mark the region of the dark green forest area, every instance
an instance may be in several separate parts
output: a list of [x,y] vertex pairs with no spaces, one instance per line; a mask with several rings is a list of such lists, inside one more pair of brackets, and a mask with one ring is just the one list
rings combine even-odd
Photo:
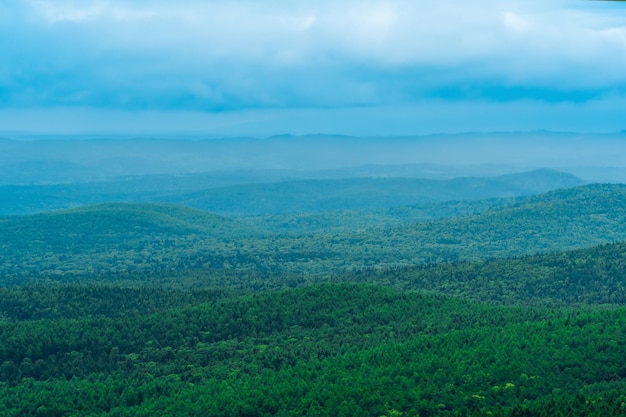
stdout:
[[[1,338],[0,394],[7,416],[124,415],[434,415],[523,415],[531,412],[535,415],[571,415],[571,406],[581,415],[624,415],[626,316],[623,307],[595,309],[547,309],[524,307],[500,307],[437,295],[414,293],[374,286],[351,284],[321,284],[299,289],[243,295],[150,291],[136,298],[136,290],[105,287],[55,287],[57,293],[77,291],[84,295],[74,300],[72,311],[39,310],[34,317],[5,317],[0,324]],[[124,305],[94,305],[93,300],[113,296],[118,300],[132,300]],[[20,288],[22,300],[40,297],[41,287]]]
[[557,190],[529,197],[431,203],[385,209],[324,211],[275,215],[224,215],[167,203],[109,203],[0,219],[0,416],[387,416],[626,416],[626,185],[595,185]]

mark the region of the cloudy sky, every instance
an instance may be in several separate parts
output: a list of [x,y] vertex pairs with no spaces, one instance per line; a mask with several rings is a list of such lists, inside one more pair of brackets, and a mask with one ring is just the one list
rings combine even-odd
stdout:
[[30,131],[39,132],[138,131],[205,132],[213,136],[324,133],[367,135],[401,135],[443,132],[521,130],[613,131],[626,129],[626,3],[576,0],[485,0],[463,1],[399,0],[0,0],[0,131]]

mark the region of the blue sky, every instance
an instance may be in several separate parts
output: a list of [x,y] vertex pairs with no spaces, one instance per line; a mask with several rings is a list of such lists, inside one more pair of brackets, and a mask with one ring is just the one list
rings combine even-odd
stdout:
[[366,135],[398,135],[469,131],[524,130],[613,131],[626,129],[626,9],[626,3],[593,1],[495,0],[436,2],[421,0],[309,0],[179,0],[1,0],[0,5],[0,131],[76,132],[103,131],[197,131],[216,136],[327,133]]

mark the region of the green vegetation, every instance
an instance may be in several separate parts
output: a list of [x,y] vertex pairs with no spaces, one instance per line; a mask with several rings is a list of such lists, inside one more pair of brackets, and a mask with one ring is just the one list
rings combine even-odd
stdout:
[[[255,215],[276,213],[315,212],[334,210],[366,210],[391,208],[406,205],[439,202],[525,196],[562,188],[580,185],[584,182],[573,175],[546,169],[486,178],[427,179],[409,177],[392,177],[373,166],[369,175],[353,169],[355,178],[346,178],[350,171],[340,173],[307,171],[242,171],[189,174],[176,176],[154,175],[101,179],[97,182],[37,185],[3,185],[0,172],[0,215],[28,214],[85,205],[123,201],[132,202],[162,202],[175,203],[223,214]],[[43,168],[38,162],[29,168]]]
[[[107,416],[142,415],[337,415],[463,415],[492,413],[503,416],[540,407],[545,415],[571,401],[580,401],[597,415],[622,408],[625,370],[622,358],[626,342],[626,312],[623,308],[586,311],[497,307],[433,295],[423,295],[361,285],[320,285],[301,289],[242,296],[226,296],[212,301],[150,313],[151,308],[133,309],[120,315],[119,307],[93,318],[89,299],[76,301],[72,318],[59,318],[57,312],[31,319],[6,318],[0,324],[0,395],[6,416],[41,415],[98,415]],[[111,297],[111,289],[93,286],[92,293]],[[120,300],[125,290],[117,289]]]
[[[395,209],[386,214],[395,217],[396,226],[385,221],[365,226],[352,215],[345,216],[344,228],[322,228],[302,233],[287,232],[287,225],[274,232],[269,228],[277,222],[274,216],[265,224],[262,218],[230,218],[173,205],[151,204],[117,204],[92,206],[29,216],[7,217],[0,220],[0,248],[4,254],[0,259],[0,273],[6,282],[46,277],[67,280],[74,276],[134,273],[162,273],[195,269],[268,274],[326,274],[372,268],[388,268],[447,262],[517,256],[585,247],[626,240],[626,185],[591,185],[553,192],[494,207],[474,214],[425,222],[420,220],[423,210],[415,208],[415,217],[411,217],[411,208]],[[301,230],[295,217],[285,217],[295,230]],[[335,221],[343,220],[344,212],[337,212]],[[304,214],[304,222],[311,220]]]
[[600,304],[626,305],[626,243],[620,243],[560,253],[472,262],[445,263],[418,267],[399,268],[380,270],[370,269],[342,276],[346,280],[394,286],[399,288],[425,290],[487,302],[544,306],[566,306]]
[[259,216],[224,216],[172,204],[109,203],[25,216],[0,218],[0,411],[1,416],[344,416],[626,416],[626,187],[621,185],[591,185],[520,199],[451,202],[368,211],[345,211]]
[[179,203],[211,211],[243,215],[280,213],[323,212],[341,210],[384,209],[407,205],[454,201],[473,201],[494,198],[508,198],[529,195],[565,187],[571,187],[582,184],[582,180],[572,175],[549,170],[535,171],[489,178],[458,178],[442,180],[411,178],[366,178],[293,180],[263,184],[242,184],[203,190],[168,197],[168,201]]

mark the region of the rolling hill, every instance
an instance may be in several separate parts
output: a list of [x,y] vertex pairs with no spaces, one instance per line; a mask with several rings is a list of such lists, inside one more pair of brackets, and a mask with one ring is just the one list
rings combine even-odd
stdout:
[[447,201],[468,201],[492,198],[509,198],[537,194],[549,190],[580,185],[583,181],[572,175],[549,170],[541,170],[524,173],[490,178],[458,178],[447,180],[436,180],[405,178],[357,178],[345,179],[293,181],[264,184],[241,185],[221,188],[217,188],[176,196],[175,202],[211,211],[238,214],[260,214],[302,212],[321,212],[343,210],[371,210]]
[[156,270],[173,268],[178,265],[180,257],[189,250],[196,251],[206,242],[220,242],[224,245],[234,239],[241,239],[250,234],[248,226],[230,218],[182,206],[159,203],[144,204],[124,203],[111,203],[32,215],[0,218],[0,229],[3,237],[1,262],[4,270],[11,269],[15,272],[39,273],[55,275],[70,272],[81,274],[107,271],[126,271],[139,269]]
[[[359,415],[377,417],[486,415],[508,417],[524,415],[625,416],[626,276],[626,185],[595,184],[550,190],[554,187],[580,184],[577,178],[548,170],[488,179],[466,178],[442,181],[388,178],[337,180],[305,180],[195,188],[190,178],[128,182],[126,190],[108,182],[109,198],[141,194],[151,202],[109,202],[35,214],[0,217],[0,404],[3,415],[79,416],[280,415]],[[74,184],[84,195],[65,185],[40,188],[49,191],[41,200],[80,203],[82,196],[98,197],[88,184]],[[214,204],[235,215],[204,211],[184,205],[154,201],[168,198],[191,205]],[[11,192],[32,204],[30,189],[14,187]],[[419,205],[409,200],[428,194]],[[465,201],[448,201],[455,194]]]
[[583,184],[581,179],[566,173],[545,169],[495,177],[466,177],[450,179],[389,178],[341,178],[327,179],[319,178],[297,179],[301,175],[316,177],[324,174],[314,172],[306,174],[280,171],[262,171],[190,174],[174,176],[152,175],[111,179],[99,182],[40,185],[0,185],[0,215],[29,214],[90,204],[113,202],[165,202],[184,205],[218,213],[243,215],[302,212],[319,212],[343,210],[372,210],[419,204],[449,201],[471,201],[489,198],[507,198],[537,194],[554,189],[570,187]]
[[511,205],[493,208],[474,214],[425,222],[411,222],[405,210],[400,225],[372,224],[365,228],[331,232],[287,233],[280,231],[274,233],[262,223],[262,217],[235,219],[177,206],[144,204],[119,204],[89,207],[28,216],[6,217],[0,220],[1,245],[0,270],[5,278],[31,275],[52,276],[129,272],[136,271],[153,272],[189,269],[230,270],[264,273],[324,274],[368,268],[386,268],[445,262],[499,258],[560,251],[626,240],[626,185],[585,185],[519,200]]

